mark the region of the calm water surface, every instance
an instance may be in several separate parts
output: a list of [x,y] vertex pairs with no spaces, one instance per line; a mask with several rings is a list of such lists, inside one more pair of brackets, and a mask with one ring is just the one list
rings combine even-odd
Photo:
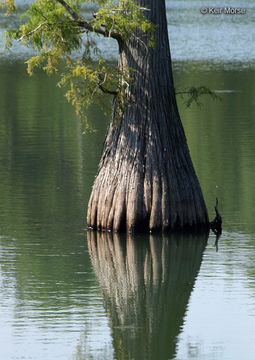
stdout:
[[[205,98],[203,107],[186,109],[179,98],[179,106],[194,163],[211,217],[217,196],[224,221],[224,231],[216,247],[214,234],[208,237],[144,236],[130,237],[86,232],[86,207],[101,151],[108,120],[96,107],[91,108],[87,114],[98,132],[82,136],[82,128],[70,105],[66,103],[60,90],[56,88],[56,78],[50,78],[40,72],[31,78],[27,78],[24,62],[28,52],[16,47],[15,53],[2,55],[0,59],[0,337],[0,358],[4,360],[21,359],[52,360],[89,359],[222,360],[254,360],[255,348],[255,227],[254,217],[255,197],[255,142],[255,101],[254,2],[248,0],[241,3],[234,0],[223,5],[247,7],[247,16],[240,17],[200,16],[201,1],[167,1],[176,88],[181,89],[191,86],[207,85],[221,95],[222,101],[218,102]],[[221,1],[215,0],[214,6],[221,6]],[[105,48],[105,53],[113,46],[109,43]],[[7,21],[0,17],[0,27]]]

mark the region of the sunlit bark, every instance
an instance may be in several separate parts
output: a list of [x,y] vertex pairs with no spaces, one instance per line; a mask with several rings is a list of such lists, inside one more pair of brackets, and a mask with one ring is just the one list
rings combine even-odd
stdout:
[[175,96],[173,81],[166,17],[165,0],[138,0],[139,5],[148,8],[148,17],[156,26],[156,38],[154,48],[149,47],[149,37],[138,32],[130,41],[119,41],[119,65],[121,69],[131,68],[133,79],[127,91],[127,101],[123,113],[117,119],[113,117],[104,146],[103,154],[99,166],[88,207],[87,223],[89,227],[100,229],[108,229],[116,231],[125,230],[132,232],[137,230],[148,231],[166,231],[178,229],[196,230],[201,227],[208,228],[208,216],[201,189],[194,170],[187,145],[186,139],[178,111]]

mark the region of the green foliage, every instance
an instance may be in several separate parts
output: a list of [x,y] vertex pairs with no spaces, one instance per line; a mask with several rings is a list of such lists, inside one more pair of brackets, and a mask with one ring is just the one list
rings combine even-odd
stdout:
[[221,97],[207,87],[205,86],[201,86],[199,87],[192,87],[188,89],[186,89],[182,91],[178,91],[177,90],[176,95],[181,95],[182,98],[188,95],[188,96],[187,100],[183,101],[186,106],[186,107],[190,107],[194,102],[197,106],[202,107],[201,96],[206,95],[210,96],[213,100],[221,100]]
[[[58,85],[68,87],[66,98],[71,101],[76,108],[77,114],[84,115],[84,109],[94,102],[99,100],[100,96],[103,92],[119,95],[122,100],[118,102],[123,104],[123,90],[121,84],[125,84],[128,79],[127,75],[123,81],[124,74],[117,67],[109,66],[99,57],[96,43],[89,34],[94,32],[105,37],[126,40],[135,35],[138,29],[149,36],[151,46],[153,42],[154,25],[146,19],[146,9],[139,7],[135,0],[93,0],[35,0],[22,16],[20,24],[16,29],[6,32],[6,47],[11,47],[13,40],[18,40],[28,47],[32,47],[36,53],[32,58],[27,61],[30,76],[36,68],[41,68],[49,74],[60,73],[61,79]],[[81,14],[81,8],[84,2],[93,2],[98,10],[92,19],[84,19]],[[7,14],[16,9],[14,0],[6,0],[1,2],[2,6],[6,6]],[[80,61],[74,61],[78,53],[83,53]],[[63,70],[63,62],[65,65]]]
[[[67,61],[65,72],[61,74],[61,79],[57,85],[61,87],[64,86],[68,88],[66,95],[67,100],[72,102],[76,109],[76,113],[85,120],[84,115],[85,109],[93,103],[102,104],[102,93],[106,92],[114,94],[118,91],[121,92],[119,79],[122,75],[118,68],[107,64],[104,59],[100,58],[97,63],[86,61],[75,61],[69,58]],[[86,123],[85,130],[91,130],[91,127]]]
[[153,45],[153,39],[154,27],[152,23],[145,18],[144,13],[147,9],[139,7],[134,0],[128,0],[122,1],[110,0],[104,2],[104,6],[99,9],[95,16],[95,20],[93,26],[96,28],[103,24],[110,37],[114,33],[122,35],[120,36],[125,40],[136,33],[137,27],[145,33],[149,33],[151,40],[151,45]]
[[12,12],[16,10],[15,0],[2,0],[4,1],[0,1],[0,8],[4,8],[5,6],[6,10],[6,15],[8,15],[12,13]]

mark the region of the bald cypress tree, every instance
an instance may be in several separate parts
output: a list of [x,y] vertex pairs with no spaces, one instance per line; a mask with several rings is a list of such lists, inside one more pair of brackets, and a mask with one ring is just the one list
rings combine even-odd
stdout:
[[[190,156],[175,97],[166,16],[165,0],[142,0],[98,1],[99,7],[91,20],[83,19],[81,5],[87,1],[72,0],[68,1],[60,0],[53,1],[37,0],[28,9],[26,22],[16,30],[9,33],[9,38],[15,38],[38,50],[38,54],[28,61],[29,73],[37,66],[41,66],[48,72],[57,71],[61,58],[66,60],[66,69],[60,84],[70,84],[67,96],[76,106],[77,113],[81,114],[84,106],[87,106],[98,97],[100,93],[109,93],[113,98],[112,115],[101,158],[88,206],[87,217],[87,225],[92,228],[119,231],[169,231],[180,229],[195,230],[208,227],[208,216],[202,193]],[[117,67],[108,66],[104,60],[91,61],[91,52],[97,45],[88,33],[95,33],[102,37],[111,37],[117,41],[119,51]],[[82,47],[84,51],[82,60],[74,61],[71,54]],[[8,0],[9,10],[13,9],[13,0]]]

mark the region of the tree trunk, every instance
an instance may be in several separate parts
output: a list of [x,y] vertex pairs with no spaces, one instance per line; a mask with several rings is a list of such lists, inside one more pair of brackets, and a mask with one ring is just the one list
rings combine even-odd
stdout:
[[87,223],[88,227],[117,231],[126,230],[130,232],[136,231],[169,231],[179,229],[196,230],[202,228],[208,228],[208,216],[201,189],[194,170],[187,145],[186,139],[178,111],[174,89],[166,17],[165,0],[139,0],[138,4],[151,10],[147,12],[148,19],[156,25],[155,43],[154,47],[149,47],[149,36],[138,32],[130,40],[119,42],[119,65],[122,70],[132,68],[132,80],[126,92],[126,103],[121,115],[117,119],[113,116],[104,145],[103,155],[100,162],[97,176],[94,183],[88,207]]
[[115,234],[88,232],[88,247],[92,263],[104,300],[104,305],[109,322],[115,359],[156,360],[176,359],[177,342],[179,335],[183,330],[184,318],[192,291],[201,263],[202,257],[208,238],[208,233],[196,235],[192,234],[164,236],[149,235],[138,239],[129,235],[125,236]]

